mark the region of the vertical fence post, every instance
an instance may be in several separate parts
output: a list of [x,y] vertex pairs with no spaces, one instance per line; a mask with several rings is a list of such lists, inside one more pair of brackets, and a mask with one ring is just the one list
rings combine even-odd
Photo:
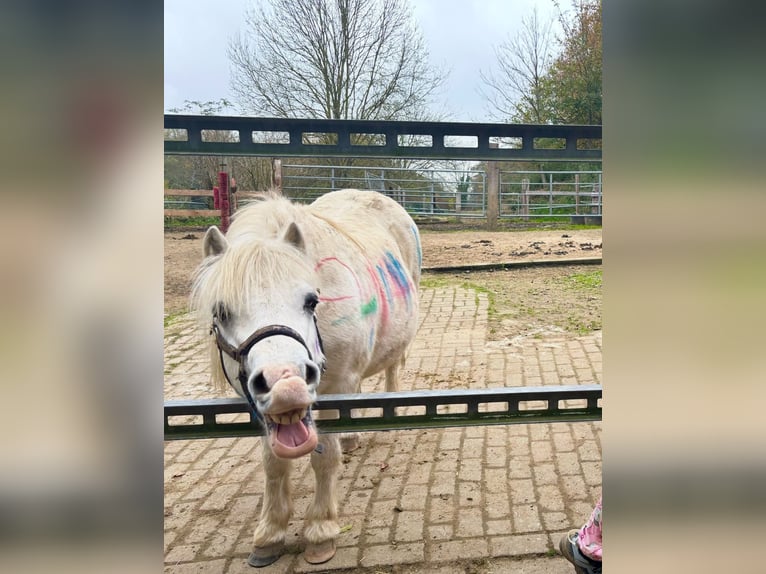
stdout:
[[221,229],[225,234],[228,229],[230,221],[231,210],[231,206],[230,202],[231,198],[228,175],[228,172],[221,170],[218,175],[219,200],[221,211]]
[[527,178],[523,178],[521,184],[521,212],[524,221],[529,221],[529,196],[530,180]]
[[591,197],[592,197],[592,204],[591,213],[597,215],[601,215],[601,183],[594,184],[594,192]]
[[[489,230],[497,230],[499,214],[499,191],[500,183],[499,166],[497,161],[487,161],[486,174],[486,187],[485,189],[487,206],[486,213],[486,228]],[[497,148],[499,144],[496,142],[489,142],[489,148]]]
[[602,173],[598,174],[597,194],[598,200],[598,209],[597,213],[600,217],[602,214],[603,197],[602,190]]
[[553,172],[549,173],[549,215],[552,215],[553,203]]
[[575,173],[575,215],[580,215],[579,199],[580,189],[580,182],[579,173]]
[[271,170],[272,188],[276,191],[281,195],[283,194],[282,183],[282,164],[281,160],[276,158],[272,158],[271,163]]

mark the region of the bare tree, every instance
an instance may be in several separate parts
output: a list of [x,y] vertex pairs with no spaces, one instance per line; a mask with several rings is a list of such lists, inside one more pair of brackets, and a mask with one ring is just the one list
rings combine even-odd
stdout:
[[497,72],[481,73],[481,77],[486,87],[483,94],[487,99],[492,114],[505,121],[511,120],[529,123],[546,123],[548,116],[545,94],[545,77],[552,63],[554,55],[552,49],[552,20],[540,21],[536,7],[529,16],[522,18],[520,32],[514,37],[508,39],[494,49],[498,68]]
[[421,119],[426,115],[429,102],[443,82],[444,73],[428,64],[428,53],[421,35],[413,20],[407,0],[269,0],[249,9],[246,16],[246,32],[230,41],[228,52],[231,64],[232,89],[244,112],[281,117],[298,117],[340,119]]

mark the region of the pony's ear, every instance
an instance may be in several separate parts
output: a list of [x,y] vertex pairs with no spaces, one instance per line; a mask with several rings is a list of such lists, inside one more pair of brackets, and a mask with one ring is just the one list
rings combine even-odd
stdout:
[[285,231],[282,238],[283,240],[299,249],[301,251],[305,252],[305,243],[303,235],[295,222],[291,222]]
[[228,243],[222,232],[215,226],[211,226],[205,234],[203,241],[203,251],[205,257],[219,255],[225,252],[228,247]]

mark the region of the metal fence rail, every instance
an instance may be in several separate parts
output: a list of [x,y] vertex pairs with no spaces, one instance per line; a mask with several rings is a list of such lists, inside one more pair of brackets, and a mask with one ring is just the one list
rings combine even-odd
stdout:
[[412,215],[475,217],[484,217],[486,213],[485,172],[478,170],[440,167],[422,168],[407,168],[372,166],[348,166],[283,164],[282,169],[282,191],[285,196],[298,202],[310,202],[324,194],[343,187],[375,190],[392,198],[400,204]]
[[[577,422],[601,420],[601,407],[602,387],[598,385],[580,385],[576,386],[515,387],[469,390],[423,391],[335,395],[320,395],[314,407],[318,428],[323,432],[353,432],[507,424],[520,424],[554,422]],[[247,404],[243,399],[219,399],[183,401],[167,401],[164,407],[164,432],[166,440],[255,436],[263,435],[263,428],[249,413]],[[249,415],[249,420],[242,420],[242,413]]]
[[183,154],[294,157],[393,157],[478,160],[529,160],[552,161],[566,160],[601,161],[602,126],[570,125],[542,125],[395,121],[298,119],[209,116],[165,114],[164,119],[165,134],[164,149],[166,154]]

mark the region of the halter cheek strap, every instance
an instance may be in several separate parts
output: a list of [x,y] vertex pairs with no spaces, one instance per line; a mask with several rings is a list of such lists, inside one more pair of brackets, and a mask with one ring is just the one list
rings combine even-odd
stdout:
[[[233,386],[227,374],[223,360],[223,354],[225,353],[239,364],[238,380],[243,393],[254,415],[260,418],[261,414],[257,410],[252,396],[247,385],[248,376],[245,367],[245,360],[252,347],[263,339],[274,336],[287,336],[299,342],[306,350],[310,360],[314,361],[313,355],[300,333],[285,325],[268,325],[257,330],[248,337],[239,347],[235,347],[228,343],[221,334],[218,317],[214,314],[211,332],[215,337],[221,363],[221,368],[228,383]],[[313,317],[320,352],[324,356],[323,344],[319,332],[316,313]],[[323,373],[326,366],[326,361],[323,357],[320,367]]]

